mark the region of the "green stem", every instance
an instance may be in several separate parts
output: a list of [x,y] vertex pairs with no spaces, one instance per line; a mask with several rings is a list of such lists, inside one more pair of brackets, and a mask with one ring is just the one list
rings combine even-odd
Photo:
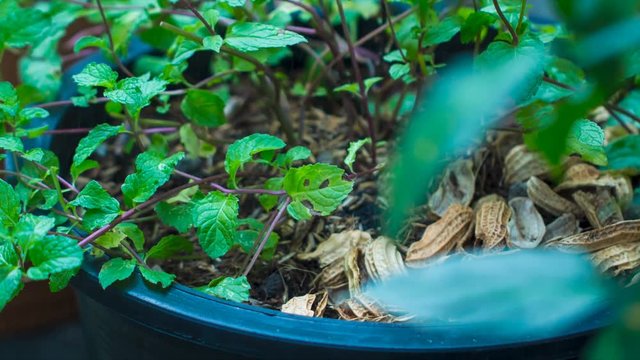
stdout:
[[518,36],[516,32],[502,11],[499,4],[498,0],[493,0],[493,3],[497,13],[503,23],[512,37],[512,43],[514,46],[518,46],[519,42],[519,40]]
[[524,18],[526,8],[527,4],[527,0],[522,0],[521,10],[520,10],[518,22],[516,29],[516,32],[519,33],[521,32],[521,28]]

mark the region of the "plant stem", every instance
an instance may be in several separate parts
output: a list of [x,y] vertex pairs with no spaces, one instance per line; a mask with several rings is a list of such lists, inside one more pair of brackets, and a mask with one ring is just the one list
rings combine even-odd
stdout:
[[391,23],[391,18],[389,8],[387,2],[387,0],[381,0],[381,2],[383,6],[384,11],[386,20],[391,33],[392,39],[398,49],[403,60],[408,63],[409,62],[404,53],[404,52],[401,47],[399,42],[394,28],[393,23]]
[[270,223],[268,229],[264,234],[261,239],[260,243],[253,255],[250,262],[245,270],[244,269],[243,275],[246,276],[249,274],[252,268],[255,264],[257,260],[268,240],[276,225],[282,217],[288,206],[291,202],[291,198],[287,197],[281,206],[273,219]]
[[507,19],[501,9],[498,0],[493,0],[493,3],[497,13],[503,23],[507,28],[512,37],[512,44],[517,47],[519,43],[519,39],[517,33]]
[[109,40],[109,47],[115,62],[122,72],[129,77],[134,77],[133,73],[127,69],[120,59],[116,52],[114,45],[113,38],[111,32],[110,27],[107,20],[105,12],[102,6],[101,0],[96,0],[97,5]]
[[[208,185],[213,188],[223,193],[228,194],[265,194],[278,196],[286,194],[286,191],[282,190],[255,189],[246,189],[248,188],[240,189],[229,189],[218,184],[214,182],[209,182]],[[201,181],[202,179],[198,177],[184,172],[176,169],[174,172],[177,175],[196,181]]]
[[[56,174],[56,177],[59,182],[67,188],[73,192],[77,194],[79,193],[79,190],[72,184],[60,176]],[[38,162],[32,161],[33,164],[40,169],[46,171],[50,171],[48,168]]]
[[104,234],[111,230],[116,226],[131,217],[135,214],[143,211],[161,201],[175,195],[185,189],[205,183],[209,182],[218,177],[219,176],[211,176],[206,178],[191,182],[172,189],[149,200],[126,211],[112,222],[93,232],[77,244],[80,246],[85,246],[91,243]]
[[351,39],[341,0],[336,0],[344,34],[348,47],[351,59],[351,63],[356,80],[359,85],[359,89],[362,111],[367,121],[369,136],[371,139],[371,153],[374,168],[377,163],[377,151],[376,147],[377,139],[375,125],[371,114],[368,107],[368,101],[366,87],[359,68],[356,57],[355,48]]
[[520,13],[519,14],[518,23],[516,28],[516,32],[520,32],[524,17],[527,4],[527,0],[522,0]]
[[624,121],[620,116],[612,107],[610,104],[605,104],[604,107],[619,124],[620,125],[624,128],[627,133],[631,134],[635,134],[637,132],[634,132],[632,128],[627,124]]
[[200,22],[202,22],[207,29],[211,35],[216,35],[216,33],[212,26],[202,15],[192,4],[190,0],[182,0],[182,4],[183,2],[191,12],[197,17]]
[[120,246],[121,244],[131,256],[134,259],[141,265],[147,269],[151,269],[139,255],[136,251],[136,250],[132,248],[130,244],[125,240],[120,242]]

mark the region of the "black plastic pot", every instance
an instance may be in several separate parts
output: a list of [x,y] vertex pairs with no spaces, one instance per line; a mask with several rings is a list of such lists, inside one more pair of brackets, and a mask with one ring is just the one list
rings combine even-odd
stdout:
[[275,359],[360,359],[515,359],[571,359],[577,357],[588,339],[599,329],[608,324],[609,314],[597,314],[594,319],[577,325],[572,331],[560,337],[548,338],[524,338],[517,341],[501,339],[478,332],[476,336],[462,335],[471,333],[465,325],[391,324],[356,322],[298,316],[258,307],[235,303],[215,298],[181,285],[175,285],[164,291],[147,285],[138,277],[102,290],[97,281],[98,264],[89,260],[73,283],[78,295],[81,317],[91,352],[99,359],[231,359],[252,358]]

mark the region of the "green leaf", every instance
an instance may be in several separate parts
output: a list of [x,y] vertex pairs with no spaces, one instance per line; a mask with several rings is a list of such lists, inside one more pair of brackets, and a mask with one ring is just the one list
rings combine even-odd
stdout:
[[22,250],[23,254],[28,254],[31,248],[35,242],[40,240],[47,235],[47,234],[55,225],[55,218],[44,216],[38,216],[31,214],[25,214],[20,217],[20,219],[14,230],[14,234],[13,235],[17,245],[19,245]]
[[224,112],[225,103],[219,96],[212,92],[207,90],[192,89],[188,91],[181,103],[181,110],[187,118],[197,125],[209,127],[216,127],[226,123],[226,118]]
[[220,3],[227,4],[232,7],[241,7],[245,5],[246,1],[247,0],[219,0]]
[[197,235],[202,249],[212,258],[218,258],[227,253],[234,243],[234,234],[237,226],[238,212],[238,198],[230,193],[226,195],[218,191],[208,193],[205,198],[197,202],[193,213],[195,226],[197,229]]
[[27,276],[34,280],[40,280],[47,279],[50,274],[61,272],[79,267],[82,263],[83,253],[76,240],[61,236],[56,235],[54,236],[47,236],[35,241],[29,250],[29,258],[33,266],[28,269]]
[[98,276],[100,285],[105,289],[116,281],[128,279],[132,274],[136,266],[136,262],[134,259],[130,259],[126,260],[121,258],[114,258],[104,263],[100,271]]
[[21,153],[24,152],[24,146],[20,138],[10,135],[2,135],[4,136],[0,136],[0,149],[3,149],[9,151],[17,152]]
[[95,243],[106,249],[110,249],[114,248],[119,247],[121,243],[127,236],[123,233],[112,230],[102,235],[95,240]]
[[276,159],[275,163],[280,167],[285,168],[289,168],[293,162],[301,160],[306,160],[312,155],[311,150],[306,147],[302,146],[295,146],[287,151],[285,154],[279,154]]
[[534,95],[541,82],[544,71],[545,63],[545,49],[543,43],[534,37],[529,36],[521,38],[517,46],[512,45],[503,41],[493,41],[486,50],[477,57],[476,64],[479,70],[484,71],[490,71],[498,66],[509,63],[524,62],[529,64],[527,76],[522,86],[526,86],[527,91],[523,93],[522,99],[526,99]]
[[[386,62],[392,63],[395,62],[399,62],[404,63],[405,61],[400,50],[394,50],[384,56],[383,59]],[[404,55],[406,56],[406,52],[402,51],[405,53]]]
[[155,259],[166,260],[177,254],[182,253],[192,254],[193,250],[193,244],[189,240],[184,237],[175,235],[170,235],[164,237],[155,245],[150,249],[145,256],[145,259]]
[[13,187],[4,181],[5,180],[0,179],[0,223],[6,227],[10,227],[17,224],[20,216],[20,204],[19,199]]
[[108,51],[108,46],[106,41],[102,38],[97,37],[93,36],[84,36],[77,40],[73,48],[74,53],[77,53],[82,50],[89,47],[97,47]]
[[23,275],[22,270],[17,266],[4,266],[0,264],[0,311],[2,311],[9,301],[11,301],[19,292],[22,289],[23,285],[21,280]]
[[567,141],[567,150],[569,154],[578,153],[586,161],[590,162],[596,165],[602,166],[607,165],[607,157],[604,149],[605,135],[603,129],[594,122],[589,120],[578,120],[573,125]]
[[[260,235],[264,228],[264,224],[252,218],[248,218],[240,220],[240,225],[248,225],[249,229],[245,230],[237,231],[235,235],[236,236],[235,241],[249,255],[258,241],[258,235]],[[278,234],[272,231],[260,254],[260,258],[266,261],[270,261],[275,253],[280,238]]]
[[352,173],[354,172],[352,166],[356,159],[357,152],[366,144],[371,144],[371,138],[366,138],[354,142],[350,142],[344,162]]
[[193,218],[194,220],[193,212],[194,206],[192,203],[178,204],[170,204],[166,202],[161,202],[154,208],[157,214],[163,224],[176,228],[181,233],[186,233],[193,225]]
[[209,157],[214,155],[216,151],[216,147],[213,145],[199,138],[193,128],[192,124],[187,124],[181,125],[179,132],[181,142],[184,146],[188,156],[192,158],[205,157]]
[[126,78],[118,82],[114,88],[104,92],[104,96],[117,103],[125,105],[134,118],[138,118],[141,109],[149,105],[152,98],[165,90],[167,82],[159,79],[150,79],[149,73],[138,77],[134,77]]
[[606,155],[608,159],[608,164],[607,168],[611,170],[620,170],[634,174],[640,174],[640,135],[627,135],[609,144],[606,149]]
[[[269,211],[277,205],[279,197],[277,195],[265,194],[261,194],[257,197],[260,203],[266,211]],[[270,178],[264,182],[264,188],[268,190],[282,190],[283,182],[283,177],[278,177],[274,178]]]
[[19,115],[20,120],[22,123],[26,123],[33,119],[40,118],[45,118],[49,116],[49,112],[46,110],[41,108],[35,107],[27,107],[29,108],[24,108],[20,110]]
[[272,157],[274,151],[283,148],[286,144],[280,139],[274,136],[263,134],[252,134],[233,143],[228,148],[225,160],[225,169],[230,176],[229,181],[235,188],[236,184],[236,174],[238,170],[242,169],[243,165],[253,160],[254,156],[260,154],[266,157]]
[[120,203],[106,191],[102,187],[98,182],[92,180],[83,188],[74,200],[70,202],[70,205],[83,207],[86,211],[83,217],[83,224],[90,230],[106,225],[115,219],[120,213]]
[[446,18],[434,25],[428,26],[425,31],[425,35],[422,41],[422,46],[428,46],[435,45],[446,42],[450,40],[460,31],[461,24],[461,20],[459,17],[451,16]]
[[[360,97],[360,88],[358,83],[349,83],[351,84],[346,84],[335,88],[333,91],[338,92],[344,91],[352,93]],[[373,77],[364,80],[365,89],[365,93],[368,93],[371,87],[375,84],[383,80],[383,77]]]
[[220,298],[237,302],[241,302],[248,301],[250,286],[246,277],[247,276],[241,276],[237,278],[227,277],[220,277],[211,281],[211,283],[206,286],[195,288],[198,290],[210,295],[215,296]]
[[307,41],[304,37],[294,32],[282,29],[275,26],[266,24],[245,22],[246,23],[236,23],[228,29],[224,42],[228,45],[240,51],[245,52],[254,51],[265,48],[275,48],[293,45],[300,43],[306,43]]
[[497,16],[486,12],[479,11],[473,13],[467,17],[460,30],[461,40],[462,43],[468,43],[474,41],[476,37],[480,34],[483,29],[497,21]]
[[96,86],[105,87],[109,89],[113,88],[116,84],[118,76],[117,72],[113,71],[110,66],[105,64],[92,62],[86,66],[80,73],[72,76],[73,80],[80,86]]
[[411,65],[407,63],[402,63],[404,64],[392,64],[390,68],[389,69],[389,73],[392,79],[396,80],[410,73],[411,69]]
[[290,169],[284,177],[283,188],[287,192],[294,202],[309,202],[313,209],[323,215],[327,215],[335,210],[352,190],[353,186],[353,182],[347,181],[342,178],[344,174],[344,170],[329,164],[318,163]]
[[175,279],[175,275],[167,273],[163,271],[150,269],[143,267],[139,267],[141,273],[144,279],[150,283],[159,285],[163,288],[167,288],[172,284]]
[[207,49],[212,50],[219,54],[220,50],[220,49],[224,42],[221,36],[219,35],[216,35],[212,36],[208,36],[203,39],[203,47]]
[[167,182],[177,163],[184,158],[184,153],[180,152],[174,154],[167,158],[155,152],[149,150],[139,155],[136,159],[136,172],[127,176],[122,187],[122,192],[129,203],[141,203],[147,200],[154,195],[158,188]]
[[129,222],[124,222],[117,225],[114,229],[115,232],[118,232],[124,235],[132,241],[137,251],[142,251],[145,241],[144,232],[139,228],[137,224]]
[[81,267],[79,267],[72,269],[52,274],[51,273],[49,287],[51,292],[54,293],[61,291],[67,287],[71,279],[77,274]]
[[287,211],[290,216],[297,221],[310,220],[312,216],[310,209],[303,204],[302,202],[298,201],[294,201],[287,206]]
[[76,149],[76,150],[71,167],[71,172],[75,181],[76,178],[87,168],[83,164],[96,149],[101,146],[104,141],[124,131],[124,127],[121,125],[117,126],[113,126],[106,124],[100,124],[91,130],[88,135],[81,139]]

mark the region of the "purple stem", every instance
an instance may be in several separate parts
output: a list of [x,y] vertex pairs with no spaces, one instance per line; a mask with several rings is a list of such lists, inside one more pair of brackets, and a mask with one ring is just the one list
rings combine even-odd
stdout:
[[[255,189],[229,189],[222,186],[214,182],[209,182],[208,185],[217,190],[223,193],[228,194],[265,194],[278,196],[286,194],[286,191],[282,190]],[[198,177],[176,169],[175,168],[174,173],[180,176],[196,181],[201,181],[202,179]]]
[[253,255],[249,264],[243,273],[244,276],[247,276],[256,262],[259,256],[266,244],[271,234],[275,228],[276,224],[278,224],[288,206],[291,202],[291,198],[287,197],[286,199],[269,225],[268,230],[265,232],[257,249]]
[[[72,191],[77,194],[79,193],[79,190],[73,185],[60,176],[56,175],[57,178],[60,183]],[[46,171],[50,170],[43,165],[37,162],[33,161],[32,163],[42,170]]]
[[[70,129],[62,129],[48,130],[43,134],[50,135],[54,135],[77,134],[84,134],[90,132],[93,128],[74,128]],[[140,131],[145,134],[164,133],[172,133],[177,131],[178,127],[159,127],[155,128],[151,128]]]

